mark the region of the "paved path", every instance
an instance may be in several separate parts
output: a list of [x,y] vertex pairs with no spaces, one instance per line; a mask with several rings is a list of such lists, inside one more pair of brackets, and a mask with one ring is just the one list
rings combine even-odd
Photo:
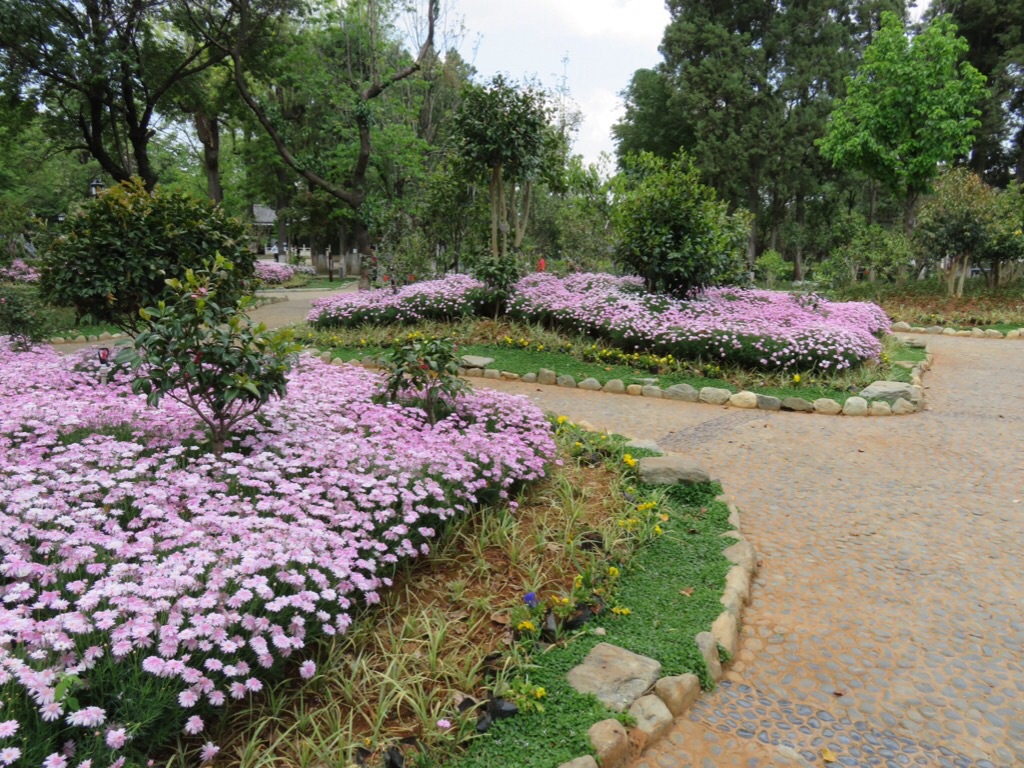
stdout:
[[500,389],[527,394],[543,407],[632,437],[656,439],[664,448],[690,455],[716,475],[742,511],[743,531],[763,557],[751,604],[744,615],[743,641],[726,682],[675,725],[670,737],[647,753],[634,768],[823,765],[822,748],[832,749],[842,766],[1024,766],[1024,342],[928,337],[937,361],[925,378],[929,410],[912,416],[860,419],[742,410],[492,381]]

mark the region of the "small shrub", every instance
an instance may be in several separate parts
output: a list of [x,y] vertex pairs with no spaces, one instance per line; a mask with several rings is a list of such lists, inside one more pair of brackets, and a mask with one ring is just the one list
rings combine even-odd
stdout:
[[385,360],[391,371],[386,380],[384,389],[378,397],[378,402],[397,402],[423,409],[432,425],[452,412],[454,398],[469,386],[458,375],[459,361],[454,342],[448,338],[431,339],[411,338],[386,353]]
[[773,288],[776,282],[792,280],[793,276],[793,265],[785,261],[782,255],[776,251],[771,249],[764,252],[755,262],[755,273],[758,280],[762,282],[769,288]]
[[208,269],[186,271],[183,280],[173,279],[167,281],[170,292],[168,299],[142,311],[145,326],[133,345],[118,356],[118,363],[130,367],[137,375],[132,384],[132,391],[145,394],[150,405],[156,405],[165,395],[191,408],[208,428],[213,454],[220,455],[234,426],[257,411],[273,397],[284,396],[291,352],[298,351],[287,332],[267,333],[263,324],[254,326],[245,313],[251,302],[251,297],[234,298],[233,265],[219,255]]
[[46,325],[42,317],[41,308],[37,303],[17,291],[0,289],[0,335],[10,336],[12,346],[15,350],[23,351],[46,339]]

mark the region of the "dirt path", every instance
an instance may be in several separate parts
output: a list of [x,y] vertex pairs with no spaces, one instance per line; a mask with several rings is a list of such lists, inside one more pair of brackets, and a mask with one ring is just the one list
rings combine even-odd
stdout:
[[690,455],[719,478],[742,512],[744,533],[761,554],[762,564],[744,620],[742,645],[725,683],[676,723],[670,737],[645,755],[635,768],[823,765],[822,749],[831,749],[841,766],[1024,766],[1024,388],[1024,342],[928,337],[937,362],[927,377],[928,410],[899,418],[852,418],[742,410],[494,381],[496,387],[525,394],[547,409],[637,438],[655,438],[664,448]]

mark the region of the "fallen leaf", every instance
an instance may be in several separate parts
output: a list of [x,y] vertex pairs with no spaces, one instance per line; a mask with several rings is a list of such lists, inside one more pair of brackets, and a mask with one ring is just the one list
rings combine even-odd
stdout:
[[679,591],[679,595],[680,594],[687,597],[691,597],[694,592],[694,588],[687,588]]
[[828,748],[823,748],[821,754],[822,758],[825,763],[832,763],[837,761],[837,755],[833,751]]
[[508,614],[498,613],[492,613],[490,616],[491,621],[497,624],[505,626],[510,625],[511,619]]
[[845,695],[845,691],[841,690],[835,690],[833,693],[835,696],[840,697]]

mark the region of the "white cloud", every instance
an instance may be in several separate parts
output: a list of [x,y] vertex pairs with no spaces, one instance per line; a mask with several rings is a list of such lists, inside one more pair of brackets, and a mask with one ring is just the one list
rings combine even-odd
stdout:
[[669,17],[662,0],[521,0],[514,3],[491,0],[454,0],[449,12],[463,18],[468,36],[461,47],[463,55],[476,67],[481,78],[486,79],[501,71],[514,79],[537,78],[549,89],[559,85],[564,72],[573,99],[581,106],[585,119],[575,149],[590,162],[597,161],[600,151],[613,151],[610,128],[618,118],[621,108],[617,94],[625,88],[636,69],[655,65],[661,59],[657,49]]

